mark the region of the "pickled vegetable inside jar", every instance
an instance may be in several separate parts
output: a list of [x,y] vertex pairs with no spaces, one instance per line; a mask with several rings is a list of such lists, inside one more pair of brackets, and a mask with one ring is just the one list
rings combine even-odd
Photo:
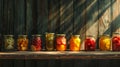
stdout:
[[86,37],[85,42],[85,50],[88,51],[94,51],[95,50],[96,44],[95,38],[91,35],[90,35]]
[[50,51],[53,50],[54,50],[54,33],[46,33],[46,49]]
[[32,35],[32,39],[31,48],[32,51],[37,51],[41,50],[42,44],[41,35]]
[[14,48],[14,40],[13,35],[4,35],[4,49],[7,50],[13,50]]
[[28,40],[27,35],[19,35],[17,40],[18,50],[20,51],[24,51],[28,50]]
[[99,40],[99,46],[100,50],[107,51],[111,50],[111,40],[109,35],[102,35]]
[[114,33],[112,39],[112,50],[115,51],[120,51],[120,34],[118,33]]
[[56,37],[56,50],[61,51],[65,51],[66,49],[66,41],[65,34],[57,34]]
[[72,35],[70,39],[70,50],[73,51],[79,51],[80,49],[80,44],[81,42],[80,35]]

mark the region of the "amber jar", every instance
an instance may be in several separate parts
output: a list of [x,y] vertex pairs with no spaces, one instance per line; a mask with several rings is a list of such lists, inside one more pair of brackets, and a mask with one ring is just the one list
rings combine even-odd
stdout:
[[20,51],[24,51],[28,50],[28,39],[27,35],[19,35],[17,41],[18,50]]
[[85,41],[85,51],[95,51],[96,46],[96,42],[94,36],[90,35],[87,35]]
[[54,50],[54,33],[46,33],[46,50],[50,51],[53,50]]
[[32,35],[32,36],[31,49],[33,51],[40,51],[42,48],[42,44],[41,35],[37,35],[39,34],[35,35]]
[[111,39],[109,35],[107,34],[103,34],[105,35],[101,35],[99,41],[99,49],[103,51],[110,51],[111,49]]
[[15,49],[14,46],[14,40],[13,35],[4,35],[4,50],[6,51],[10,51]]
[[112,37],[112,50],[115,51],[120,51],[120,33],[114,33]]
[[66,49],[66,39],[65,34],[56,34],[56,42],[55,40],[56,44],[56,50],[59,51],[65,51]]
[[70,39],[70,43],[69,41],[70,45],[70,50],[73,51],[79,51],[80,49],[81,44],[80,46],[81,42],[80,35],[72,35]]

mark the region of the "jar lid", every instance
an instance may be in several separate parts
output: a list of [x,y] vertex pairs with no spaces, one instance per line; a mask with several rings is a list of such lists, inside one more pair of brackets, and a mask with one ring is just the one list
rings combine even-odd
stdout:
[[73,36],[80,37],[80,35],[71,35]]
[[44,33],[47,34],[54,34],[56,33],[49,32]]
[[65,36],[67,34],[55,34],[58,36]]
[[33,34],[35,35],[31,35],[34,36],[42,36],[39,34]]
[[20,37],[26,37],[28,35],[17,35]]

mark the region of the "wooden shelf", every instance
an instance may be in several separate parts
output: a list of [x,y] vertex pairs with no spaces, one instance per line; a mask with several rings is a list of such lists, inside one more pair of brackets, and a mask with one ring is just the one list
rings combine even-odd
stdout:
[[106,51],[78,51],[80,52],[66,51],[61,52],[59,51],[40,51],[36,52],[28,51],[16,51],[14,52],[0,52],[0,59],[120,59],[120,52],[116,52]]

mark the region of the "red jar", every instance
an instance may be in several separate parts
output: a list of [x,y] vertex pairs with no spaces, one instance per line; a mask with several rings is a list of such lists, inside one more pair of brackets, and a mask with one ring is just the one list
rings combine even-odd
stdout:
[[95,51],[96,43],[95,38],[92,36],[90,35],[86,37],[85,42],[85,51]]
[[112,39],[112,50],[115,51],[120,51],[120,33],[114,33]]
[[66,39],[65,34],[57,34],[56,39],[56,50],[61,51],[65,51],[66,49]]
[[31,48],[32,51],[40,51],[42,46],[42,44],[41,35],[32,35],[32,39]]

